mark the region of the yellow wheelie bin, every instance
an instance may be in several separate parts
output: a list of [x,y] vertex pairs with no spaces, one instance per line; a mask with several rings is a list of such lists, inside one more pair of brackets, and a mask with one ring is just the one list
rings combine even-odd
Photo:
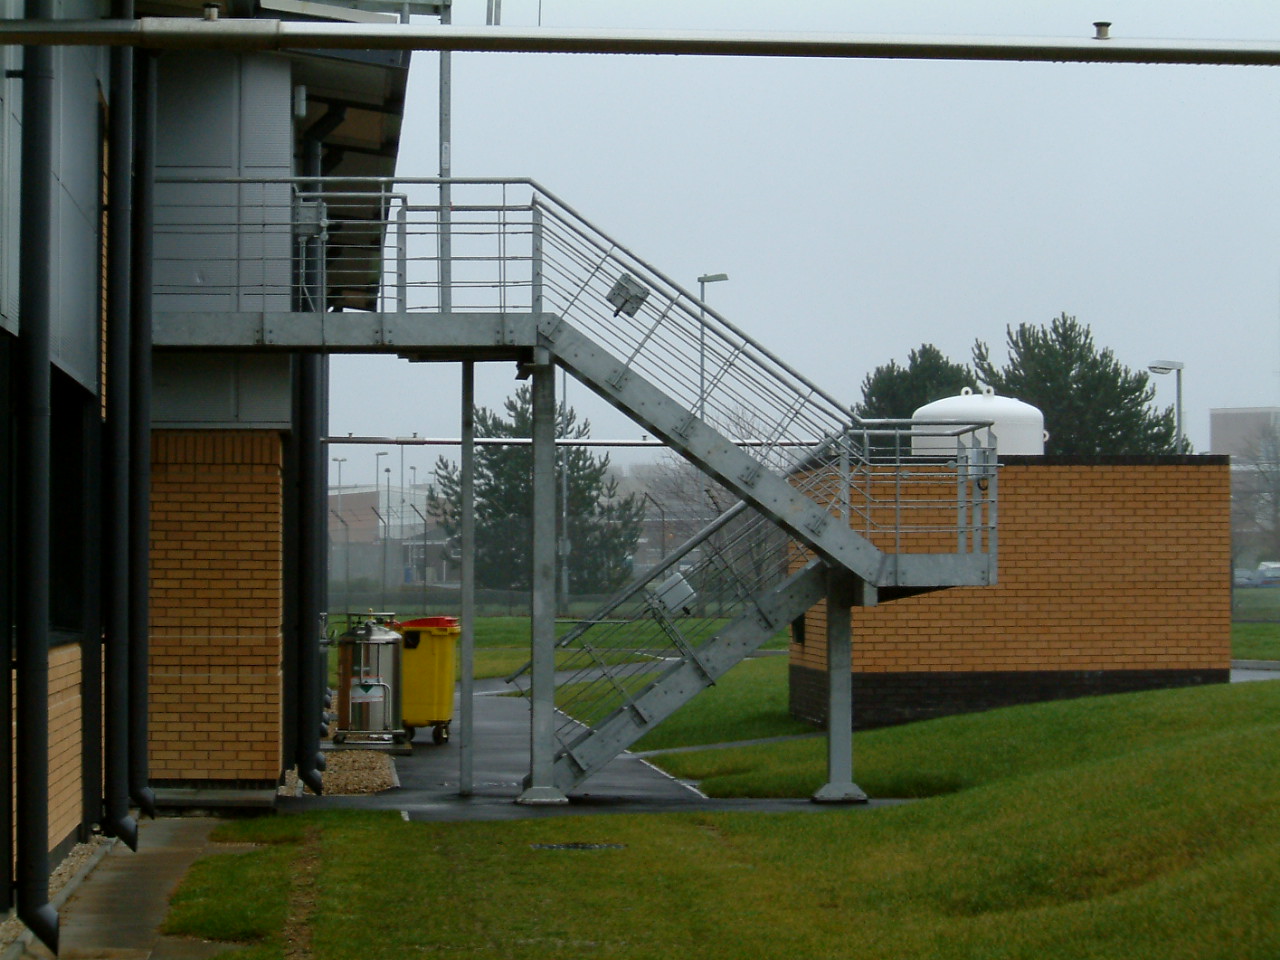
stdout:
[[398,627],[403,637],[401,670],[403,727],[411,741],[418,727],[432,727],[434,743],[439,744],[447,743],[453,714],[457,640],[461,632],[457,617],[436,616],[419,618],[401,622]]

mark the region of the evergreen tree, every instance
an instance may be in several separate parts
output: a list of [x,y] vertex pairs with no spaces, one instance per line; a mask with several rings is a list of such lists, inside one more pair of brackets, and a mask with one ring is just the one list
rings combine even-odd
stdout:
[[949,361],[933,344],[923,344],[909,353],[906,367],[899,366],[895,360],[878,367],[864,378],[862,385],[862,402],[855,408],[858,416],[869,419],[888,418],[910,418],[916,409],[936,400],[959,394],[963,388],[977,386],[974,374],[967,366]]
[[998,369],[991,360],[987,344],[976,340],[973,350],[974,369],[979,379],[1002,394],[1036,406],[1042,411],[1049,436],[1045,451],[1049,455],[1163,454],[1175,452],[1175,420],[1172,408],[1158,410],[1151,407],[1156,392],[1145,371],[1133,371],[1117,361],[1111,349],[1097,349],[1089,327],[1064,313],[1046,327],[1021,324],[1015,329],[1007,328],[1008,362]]
[[[595,456],[582,446],[557,447],[556,486],[556,541],[565,538],[564,521],[568,522],[570,592],[577,594],[606,593],[623,583],[631,573],[631,558],[641,532],[643,505],[635,494],[620,498],[607,455]],[[516,445],[479,445],[476,450],[476,583],[481,588],[521,590],[531,587],[532,477],[533,453],[530,444]],[[532,434],[532,405],[530,388],[522,384],[500,413],[481,406],[474,415],[477,437],[529,438]],[[437,460],[429,503],[450,537],[459,531],[460,479],[458,465],[442,457]],[[579,440],[590,436],[590,421],[578,422],[576,413],[562,404],[557,409],[556,437]],[[567,511],[563,500],[567,482]]]

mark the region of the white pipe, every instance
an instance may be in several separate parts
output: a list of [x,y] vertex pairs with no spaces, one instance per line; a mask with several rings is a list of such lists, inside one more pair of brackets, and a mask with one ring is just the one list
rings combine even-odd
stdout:
[[0,20],[0,45],[134,46],[155,49],[213,49],[236,50],[320,49],[445,50],[486,52],[671,54],[675,55],[955,60],[1259,65],[1280,65],[1280,42],[1146,40],[985,37],[921,37],[830,33],[524,29],[488,26],[476,28],[422,24],[379,24],[300,22],[260,19],[249,20],[151,17],[137,20]]

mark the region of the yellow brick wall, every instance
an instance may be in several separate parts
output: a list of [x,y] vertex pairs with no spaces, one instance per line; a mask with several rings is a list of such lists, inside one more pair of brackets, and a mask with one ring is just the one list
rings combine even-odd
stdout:
[[52,648],[49,653],[49,847],[53,849],[78,830],[82,817],[82,782],[81,751],[83,718],[82,713],[81,681],[82,654],[79,644],[68,644]]
[[276,780],[281,762],[282,548],[282,440],[274,431],[156,431],[153,436],[151,551],[150,770],[154,780]]
[[[1174,670],[1228,669],[1230,665],[1230,471],[1225,462],[1196,462],[1088,464],[1017,462],[1002,466],[999,476],[999,584],[991,587],[948,589],[853,612],[854,672]],[[791,663],[825,671],[825,611],[819,606],[805,618],[805,645],[792,644]]]

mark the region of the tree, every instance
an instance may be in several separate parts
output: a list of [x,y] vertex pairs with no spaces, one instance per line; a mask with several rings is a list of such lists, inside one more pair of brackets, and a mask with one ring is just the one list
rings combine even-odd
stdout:
[[906,367],[899,366],[895,360],[878,367],[864,378],[862,385],[863,400],[855,409],[861,418],[910,418],[916,409],[936,400],[959,394],[964,387],[976,387],[976,378],[968,366],[951,362],[934,345],[925,343],[909,353]]
[[1157,410],[1150,407],[1156,392],[1145,371],[1133,371],[1118,362],[1110,349],[1097,349],[1089,327],[1064,313],[1045,327],[1026,324],[1006,329],[1008,362],[1000,369],[991,361],[988,345],[976,340],[973,349],[974,369],[979,379],[1002,395],[1019,399],[1041,409],[1049,436],[1045,452],[1052,455],[1155,454],[1175,452],[1175,420],[1172,408]]
[[[632,556],[641,531],[643,507],[638,495],[619,496],[608,455],[596,456],[583,447],[558,447],[556,530],[557,542],[567,536],[571,549],[569,556],[569,584],[571,593],[602,593],[616,588],[629,577]],[[492,589],[529,589],[531,581],[532,449],[531,445],[478,445],[476,452],[476,585]],[[506,399],[502,413],[482,407],[475,410],[476,435],[482,437],[530,438],[532,431],[532,404],[529,386],[521,386],[513,397]],[[437,461],[428,503],[450,537],[459,534],[460,480],[458,464],[441,457]],[[557,411],[556,437],[580,440],[590,435],[590,421],[579,423],[575,412],[561,404]],[[567,510],[562,496],[567,485]]]
[[1249,556],[1254,561],[1280,559],[1280,432],[1273,426],[1261,430],[1248,442],[1242,455],[1233,458],[1232,481],[1232,541],[1233,563],[1238,565],[1242,557]]

